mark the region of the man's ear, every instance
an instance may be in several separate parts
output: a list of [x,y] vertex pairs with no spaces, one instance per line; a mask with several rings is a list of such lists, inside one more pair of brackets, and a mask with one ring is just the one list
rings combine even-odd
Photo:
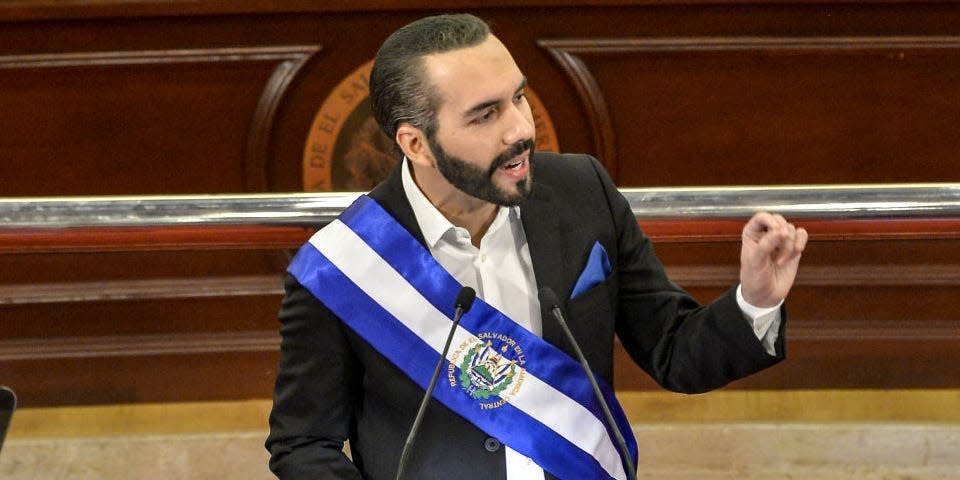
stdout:
[[403,122],[398,126],[396,134],[396,141],[406,157],[416,165],[432,167],[434,163],[432,152],[430,150],[422,130],[413,126],[407,122]]

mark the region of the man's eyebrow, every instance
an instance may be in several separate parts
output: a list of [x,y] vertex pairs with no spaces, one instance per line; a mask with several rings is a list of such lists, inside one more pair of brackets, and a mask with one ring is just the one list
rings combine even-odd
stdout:
[[[482,102],[472,107],[465,112],[464,111],[463,117],[470,117],[479,113],[488,108],[499,104],[501,100],[490,100],[488,101]],[[519,93],[527,87],[528,81],[524,75],[514,93]]]

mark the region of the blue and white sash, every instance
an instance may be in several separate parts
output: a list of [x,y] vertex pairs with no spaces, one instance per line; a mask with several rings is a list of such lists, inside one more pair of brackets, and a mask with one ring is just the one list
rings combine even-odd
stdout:
[[[478,298],[456,330],[447,359],[449,363],[433,397],[484,431],[534,461],[544,469],[561,479],[626,479],[623,462],[590,385],[579,363],[552,345],[527,330]],[[462,286],[430,255],[429,251],[375,201],[363,195],[336,220],[319,231],[300,250],[287,270],[344,322],[425,390],[450,328],[454,301]],[[636,464],[636,444],[629,424],[609,385],[602,388]]]

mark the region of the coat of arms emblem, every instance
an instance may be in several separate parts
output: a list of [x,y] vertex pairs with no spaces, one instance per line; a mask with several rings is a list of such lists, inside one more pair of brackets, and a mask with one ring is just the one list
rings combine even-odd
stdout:
[[[523,367],[525,360],[522,349],[513,339],[501,334],[488,332],[480,334],[461,344],[452,357],[455,361],[451,362],[448,368],[448,377],[451,387],[458,387],[473,398],[480,401],[481,408],[489,409],[501,406],[518,391],[525,375]],[[455,372],[455,366],[459,369],[459,373]]]

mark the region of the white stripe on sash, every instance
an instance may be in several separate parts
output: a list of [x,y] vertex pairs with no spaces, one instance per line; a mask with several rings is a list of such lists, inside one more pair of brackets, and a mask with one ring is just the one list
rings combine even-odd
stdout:
[[[425,298],[382,258],[345,224],[335,219],[308,241],[346,276],[387,311],[428,344],[438,355],[441,351],[451,324],[450,319]],[[626,478],[620,456],[603,423],[580,404],[572,400],[527,370],[523,387],[507,401],[512,405],[559,434],[585,452],[597,459],[604,470],[614,478],[622,480]],[[459,325],[452,344],[457,345],[474,338],[473,334]],[[453,354],[448,353],[448,362]]]

